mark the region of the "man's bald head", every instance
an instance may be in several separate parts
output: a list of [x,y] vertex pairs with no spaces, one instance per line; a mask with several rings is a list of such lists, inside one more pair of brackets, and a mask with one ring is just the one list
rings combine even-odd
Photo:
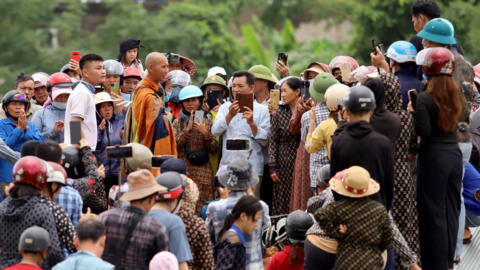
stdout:
[[146,67],[148,71],[148,77],[154,81],[158,83],[162,82],[165,78],[168,72],[168,61],[164,54],[157,52],[152,52],[147,55],[145,63]]
[[147,67],[150,65],[158,63],[162,58],[167,61],[168,61],[164,54],[163,54],[159,52],[150,52],[146,57],[146,63],[145,63]]

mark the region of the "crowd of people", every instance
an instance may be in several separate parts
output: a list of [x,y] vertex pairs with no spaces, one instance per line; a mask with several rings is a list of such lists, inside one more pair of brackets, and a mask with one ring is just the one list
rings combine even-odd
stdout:
[[452,24],[441,16],[439,7],[431,0],[418,0],[411,8],[413,26],[417,34],[409,41],[400,40],[391,44],[386,52],[376,45],[370,55],[371,63],[362,66],[351,56],[333,56],[329,63],[311,62],[301,74],[290,74],[288,59],[280,58],[272,69],[263,65],[229,73],[220,65],[210,68],[201,86],[192,84],[192,78],[198,75],[194,61],[176,53],[149,52],[144,62],[139,59],[140,39],[126,38],[120,42],[118,58],[105,60],[98,54],[85,54],[78,60],[73,58],[56,73],[18,74],[14,89],[3,95],[0,125],[0,269],[265,269],[269,270],[284,269],[451,269],[459,262],[463,244],[468,244],[473,236],[469,228],[480,226],[480,96],[480,65],[473,66],[463,54]]

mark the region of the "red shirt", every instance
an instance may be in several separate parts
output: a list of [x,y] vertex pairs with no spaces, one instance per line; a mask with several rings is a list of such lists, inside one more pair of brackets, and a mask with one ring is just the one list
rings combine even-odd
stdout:
[[304,257],[304,253],[303,248],[299,248],[297,254],[297,260],[292,264],[289,263],[289,258],[291,251],[292,245],[287,245],[289,246],[285,246],[283,250],[275,254],[270,261],[269,266],[268,264],[267,270],[303,270]]
[[43,269],[39,267],[34,265],[28,264],[24,264],[20,263],[3,269],[4,270],[41,270]]

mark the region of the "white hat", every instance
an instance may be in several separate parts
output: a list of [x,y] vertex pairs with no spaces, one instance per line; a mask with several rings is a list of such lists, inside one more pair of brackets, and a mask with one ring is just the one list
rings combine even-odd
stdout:
[[208,77],[219,74],[227,76],[225,75],[227,75],[226,71],[223,67],[217,66],[210,68],[208,72],[207,77]]

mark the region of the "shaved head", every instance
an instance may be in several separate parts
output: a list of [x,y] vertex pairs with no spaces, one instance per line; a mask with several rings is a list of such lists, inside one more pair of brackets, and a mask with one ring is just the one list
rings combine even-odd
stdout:
[[163,54],[159,52],[152,52],[147,55],[145,63],[146,67],[148,71],[148,77],[154,81],[158,83],[163,82],[168,72],[168,61],[164,54]]
[[146,63],[145,63],[148,68],[149,65],[153,65],[159,62],[162,58],[167,61],[168,61],[164,54],[163,54],[159,52],[150,52],[146,57]]

